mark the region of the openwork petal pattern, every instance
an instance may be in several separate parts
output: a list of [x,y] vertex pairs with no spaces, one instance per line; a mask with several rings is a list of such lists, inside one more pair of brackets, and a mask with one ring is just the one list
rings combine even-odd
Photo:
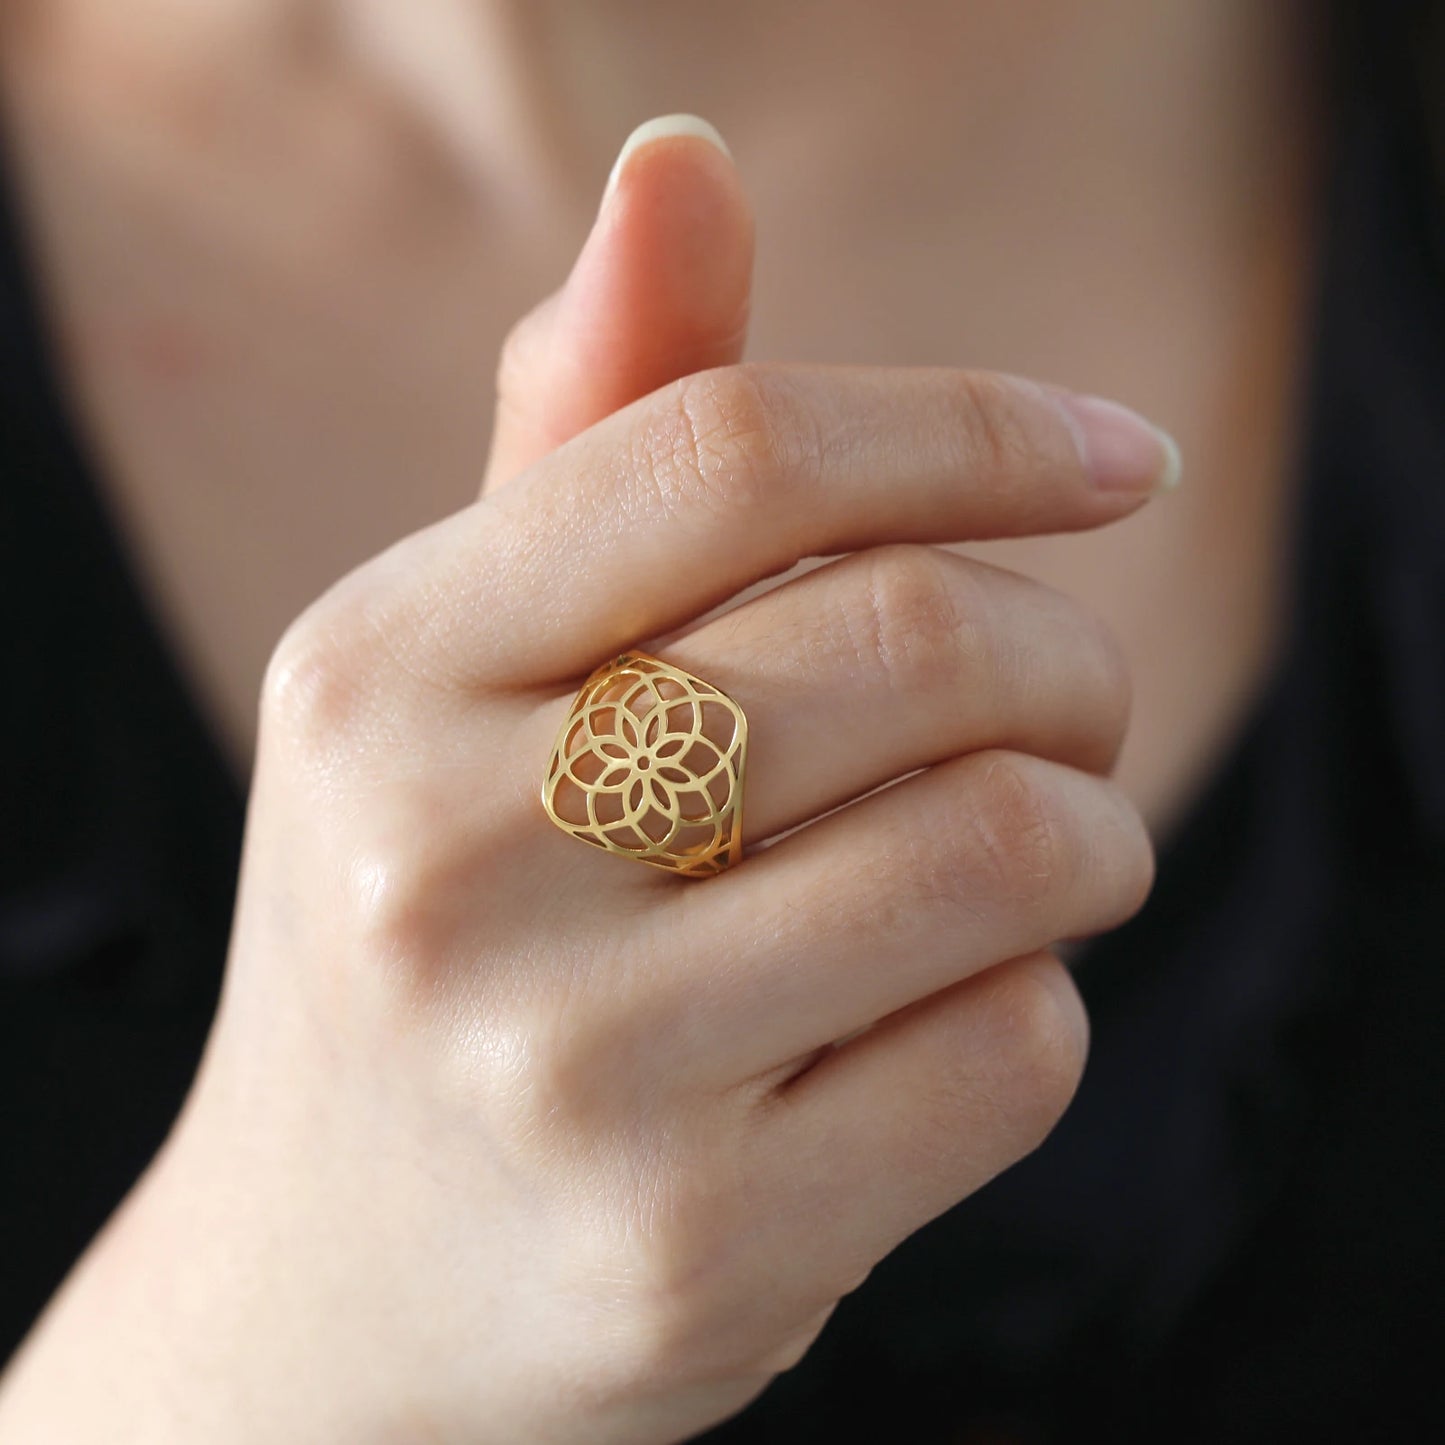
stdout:
[[585,682],[559,732],[545,776],[541,797],[548,814],[559,827],[596,847],[692,877],[717,873],[741,859],[741,808],[747,729],[742,707],[710,683],[649,654],[629,650],[598,668]]

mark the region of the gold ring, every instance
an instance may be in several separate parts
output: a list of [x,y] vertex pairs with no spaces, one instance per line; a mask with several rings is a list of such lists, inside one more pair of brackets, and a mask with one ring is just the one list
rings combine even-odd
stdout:
[[542,801],[549,817],[562,830],[603,850],[687,876],[708,876],[722,871],[742,859],[742,797],[748,728],[742,707],[715,686],[652,655],[630,649],[597,668],[582,685],[556,738],[542,788]]

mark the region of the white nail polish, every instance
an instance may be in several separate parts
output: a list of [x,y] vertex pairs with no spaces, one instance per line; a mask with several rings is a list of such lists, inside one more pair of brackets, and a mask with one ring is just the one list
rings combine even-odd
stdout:
[[710,123],[695,115],[684,113],[676,113],[653,118],[636,127],[626,139],[612,167],[603,196],[604,204],[613,191],[627,161],[635,151],[656,140],[680,136],[695,136],[709,141],[731,159],[731,153],[719,132]]

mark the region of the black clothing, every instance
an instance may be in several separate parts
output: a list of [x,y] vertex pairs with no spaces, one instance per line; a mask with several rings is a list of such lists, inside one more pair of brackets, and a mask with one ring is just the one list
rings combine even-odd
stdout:
[[812,1352],[745,1414],[705,1437],[720,1444],[842,1439],[1233,1442],[1445,1440],[1435,1319],[1445,1301],[1445,1067],[1438,1021],[1445,1016],[1445,258],[1420,213],[1422,154],[1369,109],[1341,139],[1328,207],[1286,641],[1266,692],[1204,796],[1161,850],[1155,894],[1132,923],[1093,943],[1076,970],[1094,1024],[1090,1062],[1077,1101],[1041,1150],[897,1249],[838,1310]]
[[168,1129],[195,1068],[217,998],[237,872],[243,800],[177,671],[120,547],[60,394],[23,270],[18,230],[0,185],[0,1114],[0,1358],[7,1358],[48,1295],[124,1194]]
[[[1089,947],[1078,970],[1095,1028],[1090,1066],[1076,1104],[1042,1150],[902,1246],[842,1305],[808,1358],[740,1417],[708,1435],[720,1442],[983,1439],[990,1429],[1017,1441],[1406,1441],[1445,1437],[1445,1410],[1430,1387],[1432,1324],[1445,1283],[1442,1053],[1435,1032],[1445,1004],[1445,290],[1410,140],[1367,108],[1347,131],[1337,157],[1316,315],[1308,435],[1296,520],[1288,632],[1273,676],[1205,793],[1161,851],[1157,891],[1137,920]],[[162,1137],[184,1091],[216,999],[238,858],[242,801],[129,569],[55,383],[13,235],[0,239],[0,454],[6,511],[0,533],[5,694],[0,822],[0,1354],[10,1349]]]

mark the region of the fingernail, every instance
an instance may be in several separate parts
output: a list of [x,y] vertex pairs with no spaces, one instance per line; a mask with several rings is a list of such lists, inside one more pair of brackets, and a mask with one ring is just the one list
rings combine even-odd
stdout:
[[613,165],[601,200],[604,206],[615,190],[627,162],[638,150],[655,141],[682,136],[695,136],[709,141],[731,160],[731,153],[717,129],[700,117],[685,112],[655,117],[636,127],[626,139]]
[[1067,420],[1085,467],[1094,485],[1104,491],[1143,493],[1171,491],[1179,485],[1182,468],[1179,447],[1169,434],[1122,404],[1101,398],[1051,390],[1051,395]]

